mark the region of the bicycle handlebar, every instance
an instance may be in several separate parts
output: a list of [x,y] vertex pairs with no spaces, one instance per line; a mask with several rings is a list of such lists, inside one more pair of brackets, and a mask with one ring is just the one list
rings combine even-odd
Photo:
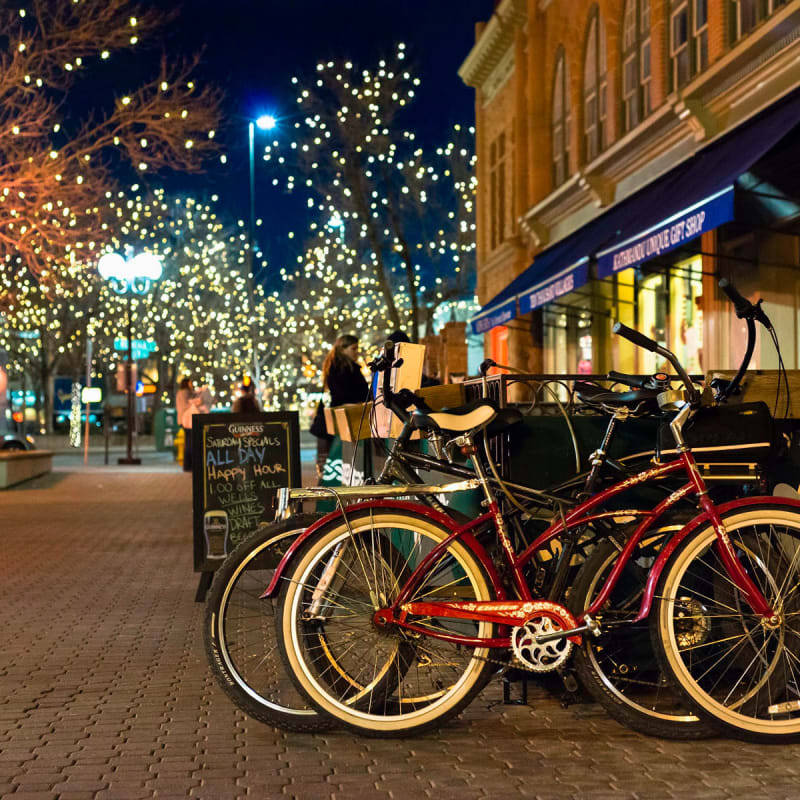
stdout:
[[645,381],[647,380],[640,377],[635,377],[612,370],[607,373],[607,379],[616,383],[623,384],[632,388],[644,388]]
[[728,279],[722,277],[718,284],[732,302],[736,310],[737,315],[740,319],[745,317],[752,307],[751,303],[741,295],[738,291]]
[[612,329],[613,333],[621,336],[636,345],[652,352],[657,352],[659,348],[658,344],[641,333],[624,325],[620,322],[616,322]]
[[614,333],[622,336],[634,344],[664,357],[673,367],[683,383],[689,396],[689,401],[692,406],[700,405],[700,393],[694,385],[683,367],[676,357],[671,351],[637,331],[626,326],[620,322],[616,322],[612,329]]

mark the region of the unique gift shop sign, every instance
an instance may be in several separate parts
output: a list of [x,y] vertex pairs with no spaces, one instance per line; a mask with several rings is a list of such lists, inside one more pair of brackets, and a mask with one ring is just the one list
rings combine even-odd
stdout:
[[635,236],[622,243],[597,254],[597,278],[604,278],[623,270],[660,256],[683,245],[706,232],[732,220],[734,216],[734,190],[732,186],[663,221],[656,226]]
[[194,527],[194,569],[200,572],[213,572],[232,549],[256,530],[260,524],[273,519],[273,501],[278,488],[299,487],[301,482],[298,416],[296,412],[267,412],[242,414],[217,413],[194,415],[192,420]]

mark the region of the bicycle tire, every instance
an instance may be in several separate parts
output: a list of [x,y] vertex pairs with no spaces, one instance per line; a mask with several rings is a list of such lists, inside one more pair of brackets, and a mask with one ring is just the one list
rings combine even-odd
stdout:
[[[465,707],[490,679],[494,667],[486,660],[488,649],[465,647],[423,635],[411,635],[394,626],[380,631],[373,621],[374,607],[388,607],[403,581],[431,549],[450,535],[449,529],[423,515],[400,510],[365,510],[329,524],[302,548],[282,586],[278,612],[280,649],[287,670],[310,705],[352,731],[371,737],[405,736],[438,727]],[[443,552],[414,596],[486,600],[495,596],[483,566],[462,543],[452,542]],[[414,620],[422,626],[486,637],[493,635],[494,625],[454,619],[424,617]],[[319,586],[326,586],[323,608]]]
[[751,742],[780,743],[800,741],[800,601],[800,514],[795,510],[767,502],[761,506],[731,510],[723,516],[725,527],[742,565],[780,616],[778,625],[768,627],[753,613],[723,568],[715,549],[716,535],[709,523],[689,536],[673,554],[662,572],[651,617],[654,647],[663,668],[696,712],[727,734]]
[[[599,638],[586,633],[573,655],[573,665],[580,684],[596,703],[601,705],[611,717],[627,727],[647,735],[673,739],[702,739],[715,735],[714,727],[701,720],[686,707],[681,695],[673,690],[658,667],[651,640],[648,620],[616,627],[612,623],[633,619],[638,613],[648,570],[655,552],[652,545],[646,545],[624,569],[608,601],[595,617],[604,631]],[[598,544],[581,567],[569,592],[567,605],[576,617],[585,611],[600,591],[619,554],[618,548],[609,540]]]
[[332,720],[316,713],[296,691],[286,674],[278,652],[275,625],[276,600],[258,598],[266,588],[281,557],[295,537],[320,518],[322,514],[300,514],[281,522],[261,525],[253,536],[239,544],[216,572],[206,605],[204,640],[208,663],[218,684],[233,703],[250,717],[283,730],[298,732],[319,732],[332,728]]

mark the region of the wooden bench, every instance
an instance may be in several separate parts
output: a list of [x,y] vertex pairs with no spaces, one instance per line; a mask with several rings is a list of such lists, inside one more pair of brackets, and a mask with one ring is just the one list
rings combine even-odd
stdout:
[[52,463],[53,451],[43,450],[19,451],[13,450],[11,451],[0,451],[0,489],[4,489],[52,471]]

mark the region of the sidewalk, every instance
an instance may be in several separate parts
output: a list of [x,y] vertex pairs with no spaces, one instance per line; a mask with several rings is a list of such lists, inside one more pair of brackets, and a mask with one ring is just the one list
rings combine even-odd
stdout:
[[526,797],[551,798],[775,798],[796,796],[800,778],[800,747],[762,747],[729,741],[672,742],[644,737],[618,726],[593,705],[563,708],[542,690],[531,690],[531,706],[502,706],[500,687],[494,684],[458,719],[439,732],[408,740],[367,740],[339,732],[315,735],[286,734],[251,720],[235,709],[212,680],[203,649],[203,605],[193,602],[198,576],[192,572],[191,477],[153,453],[139,468],[75,464],[72,456],[57,456],[57,471],[0,494],[0,636],[0,799],[121,800],[128,798],[261,798],[456,799]]

